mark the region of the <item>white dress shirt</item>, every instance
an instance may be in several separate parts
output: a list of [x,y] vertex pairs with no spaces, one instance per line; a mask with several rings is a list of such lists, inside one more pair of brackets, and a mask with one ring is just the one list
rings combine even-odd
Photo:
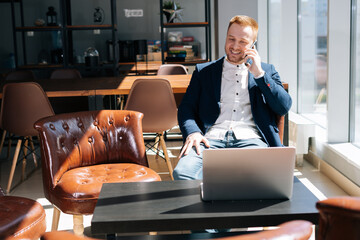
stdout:
[[230,130],[234,132],[236,139],[240,140],[241,139],[260,138],[260,135],[254,122],[251,110],[248,88],[248,70],[245,64],[234,65],[225,60],[223,66],[220,101],[220,113],[215,123],[205,135],[206,138],[213,139],[224,139],[226,132]]

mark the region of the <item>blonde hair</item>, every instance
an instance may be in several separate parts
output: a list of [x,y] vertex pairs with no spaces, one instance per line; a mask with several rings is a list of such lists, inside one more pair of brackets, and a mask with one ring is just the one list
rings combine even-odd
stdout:
[[258,31],[258,24],[256,20],[248,16],[244,15],[237,15],[232,18],[229,23],[227,31],[233,23],[239,24],[241,26],[250,26],[252,29],[255,35],[254,41],[257,37]]

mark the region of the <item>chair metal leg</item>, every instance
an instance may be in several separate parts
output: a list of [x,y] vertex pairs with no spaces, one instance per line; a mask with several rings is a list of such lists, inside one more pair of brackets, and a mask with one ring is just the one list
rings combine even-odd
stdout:
[[36,169],[38,166],[38,164],[35,152],[35,149],[32,137],[30,136],[29,135],[29,140],[30,146],[32,150],[32,155],[35,167]]
[[162,148],[165,158],[171,179],[174,180],[173,175],[173,168],[170,160],[168,155],[166,146],[163,135],[161,132],[159,135],[161,148]]
[[52,223],[52,227],[51,231],[56,231],[58,228],[59,220],[61,211],[60,213],[60,210],[58,208],[54,206],[53,216]]
[[159,156],[160,150],[160,146],[159,142],[160,144],[160,139],[158,134],[156,134],[155,141],[155,145],[153,146],[156,150],[156,152],[155,159],[157,160]]
[[83,219],[83,215],[73,215],[73,224],[74,222],[73,228],[74,234],[78,236],[82,236],[84,231]]
[[22,166],[22,170],[21,181],[24,181],[26,177],[26,158],[28,147],[28,139],[29,138],[25,137],[25,140],[23,148],[23,155]]
[[20,152],[22,140],[20,138],[17,143],[16,149],[14,155],[12,165],[10,172],[8,183],[6,191],[7,195],[10,191],[11,185],[12,183],[15,170],[18,157]]

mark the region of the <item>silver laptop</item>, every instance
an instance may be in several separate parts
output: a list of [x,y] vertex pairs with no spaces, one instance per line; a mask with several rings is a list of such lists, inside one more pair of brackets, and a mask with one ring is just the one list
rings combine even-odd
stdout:
[[258,199],[288,199],[292,196],[293,182],[293,178],[295,163],[295,147],[271,147],[263,148],[205,149],[203,152],[203,181],[201,185],[201,196],[204,201],[221,200],[235,200]]

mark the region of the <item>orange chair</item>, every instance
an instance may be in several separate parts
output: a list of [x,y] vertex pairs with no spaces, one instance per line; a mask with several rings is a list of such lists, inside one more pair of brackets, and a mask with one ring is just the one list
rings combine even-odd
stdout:
[[82,236],[78,236],[66,231],[54,231],[50,232],[47,232],[41,236],[41,240],[101,240]]
[[27,198],[15,196],[6,196],[0,186],[0,239],[7,240],[16,240],[25,239],[34,240],[39,238],[46,230],[46,225],[45,212],[41,204],[33,200]]
[[159,142],[164,154],[171,179],[173,179],[173,168],[167,152],[167,150],[164,138],[164,132],[172,128],[178,124],[177,119],[177,108],[171,86],[168,80],[164,79],[138,79],[134,81],[131,89],[124,109],[138,111],[144,113],[143,126],[143,132],[148,133],[156,133],[156,138],[155,143]]
[[334,197],[324,200],[320,201],[315,205],[319,211],[319,227],[318,234],[316,239],[321,240],[335,240],[342,239],[351,240],[360,239],[360,197]]
[[24,156],[23,160],[22,181],[25,177],[26,155],[27,157],[28,144],[30,144],[31,149],[35,164],[35,167],[37,165],[32,138],[33,136],[38,136],[38,132],[33,127],[34,123],[41,118],[54,115],[53,110],[45,93],[39,84],[32,82],[24,82],[22,83],[9,83],[4,86],[3,91],[1,122],[4,129],[5,130],[20,137],[17,144],[13,160],[6,192],[9,193],[10,191],[16,165],[21,148],[23,148],[23,152]]
[[115,182],[160,181],[160,176],[148,167],[148,162],[146,156],[141,123],[143,114],[138,112],[119,110],[103,110],[99,111],[89,111],[61,114],[41,119],[35,123],[35,127],[40,133],[41,144],[43,188],[46,197],[54,206],[52,230],[57,230],[60,215],[60,211],[73,215],[74,225],[74,232],[78,235],[83,234],[83,215],[92,214],[94,210],[103,183]]

